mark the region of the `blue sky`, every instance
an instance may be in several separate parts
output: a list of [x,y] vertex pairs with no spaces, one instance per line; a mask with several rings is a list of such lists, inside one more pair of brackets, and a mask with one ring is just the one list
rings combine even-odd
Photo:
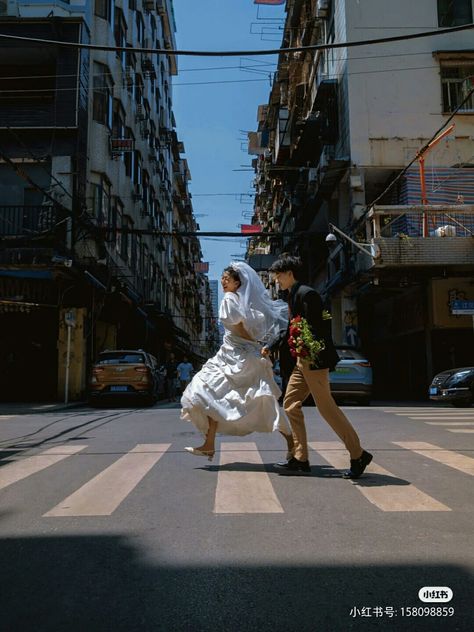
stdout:
[[[275,69],[276,55],[250,59],[237,57],[221,58],[178,57],[178,76],[174,78],[173,99],[178,136],[184,143],[192,179],[189,189],[193,195],[193,208],[202,231],[238,231],[238,224],[251,222],[241,214],[252,210],[252,204],[241,204],[239,196],[201,197],[200,193],[253,193],[252,182],[254,174],[249,171],[234,171],[250,164],[252,156],[248,155],[246,146],[242,149],[247,130],[256,130],[257,105],[268,102],[270,87],[268,75],[239,70],[239,66],[259,66],[266,74]],[[177,48],[191,50],[259,50],[279,47],[281,40],[278,29],[285,15],[283,7],[259,7],[250,0],[173,0],[177,30]],[[236,254],[243,256],[245,240],[233,239],[201,240],[204,260],[210,262],[209,279],[219,279],[223,269]],[[241,83],[212,83],[205,85],[178,85],[188,83],[217,82],[245,80]],[[251,30],[261,30],[263,26],[266,35],[251,34]],[[215,67],[219,70],[201,70]],[[276,27],[272,32],[271,23]]]

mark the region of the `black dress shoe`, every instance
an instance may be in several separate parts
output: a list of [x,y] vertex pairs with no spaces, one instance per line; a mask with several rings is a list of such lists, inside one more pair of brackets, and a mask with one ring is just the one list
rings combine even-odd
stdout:
[[343,478],[350,479],[356,479],[360,477],[373,458],[372,454],[371,454],[364,450],[361,456],[357,459],[350,459],[350,469],[343,474]]
[[292,456],[291,458],[282,462],[279,462],[274,465],[275,469],[279,470],[283,472],[295,473],[302,472],[311,472],[310,464],[308,460],[304,461],[301,461]]

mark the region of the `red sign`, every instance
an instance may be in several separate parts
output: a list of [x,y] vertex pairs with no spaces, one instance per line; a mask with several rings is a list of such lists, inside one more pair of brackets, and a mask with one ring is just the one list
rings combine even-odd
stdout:
[[112,153],[126,153],[133,152],[135,148],[135,143],[134,139],[130,138],[110,138],[110,148]]
[[254,0],[254,4],[267,5],[281,5],[285,3],[287,1],[285,0]]
[[194,270],[195,272],[204,273],[208,273],[209,271],[209,263],[207,262],[195,262],[194,265]]
[[250,234],[254,234],[261,233],[262,231],[262,226],[258,224],[242,224],[241,227],[241,233],[246,235]]

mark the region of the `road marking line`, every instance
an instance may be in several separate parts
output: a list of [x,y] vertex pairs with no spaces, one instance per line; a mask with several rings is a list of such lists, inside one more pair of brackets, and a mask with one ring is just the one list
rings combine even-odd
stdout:
[[449,467],[470,475],[474,475],[474,459],[450,450],[447,450],[433,444],[422,442],[392,442],[396,445],[419,454]]
[[64,445],[50,448],[37,455],[26,457],[4,465],[0,469],[0,489],[6,488],[10,485],[57,463],[79,452],[87,447],[87,445]]
[[[452,511],[449,507],[429,496],[410,483],[406,484],[388,484],[381,482],[379,486],[375,486],[376,479],[361,478],[353,482],[354,486],[374,505],[385,512]],[[328,462],[335,468],[339,470],[348,470],[348,455],[346,449],[338,442],[309,442],[310,447],[315,450]],[[375,474],[397,479],[396,475],[376,464],[372,461],[367,470],[367,474]]]
[[44,515],[46,517],[73,516],[91,516],[110,515],[116,509],[169,448],[171,444],[139,444],[129,452],[121,457]]
[[446,428],[449,432],[460,433],[468,434],[470,433],[474,433],[474,429],[456,429]]
[[218,476],[215,500],[214,513],[219,514],[275,513],[285,513],[276,495],[268,474],[263,468],[263,462],[255,444],[251,442],[245,443],[232,443],[221,444],[220,461],[220,467],[241,462],[256,466],[252,471],[239,470],[237,465],[232,469],[222,469],[218,472]]
[[421,415],[425,415],[442,416],[446,414],[450,415],[469,416],[474,414],[474,412],[471,410],[458,411],[452,408],[453,409],[441,409],[435,410],[431,409],[421,410],[420,409],[414,410],[407,410],[402,412],[388,411],[382,411],[398,416]]
[[383,413],[392,413],[395,415],[404,415],[408,413],[453,413],[457,412],[455,408],[446,406],[446,408],[434,408],[430,407],[424,408],[392,408],[389,410],[384,410]]
[[424,422],[429,425],[448,426],[465,426],[474,425],[474,421],[440,421],[436,422]]
[[416,417],[409,417],[409,419],[420,420],[430,420],[435,419],[450,420],[454,420],[452,421],[463,419],[463,417],[453,416],[434,416],[436,417],[430,416],[418,416]]

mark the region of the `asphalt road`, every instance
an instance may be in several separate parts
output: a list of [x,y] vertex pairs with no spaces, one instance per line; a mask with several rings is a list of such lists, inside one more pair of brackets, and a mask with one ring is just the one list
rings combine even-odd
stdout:
[[[357,483],[342,479],[338,468],[348,466],[348,456],[314,408],[306,408],[313,471],[308,476],[280,476],[271,465],[284,456],[282,439],[275,434],[219,439],[220,450],[213,462],[184,453],[183,447],[201,442],[194,428],[179,420],[178,408],[156,407],[149,409],[79,409],[32,415],[0,414],[0,630],[4,632],[83,631],[250,632],[325,632],[359,630],[472,630],[473,507],[472,498],[474,409],[389,406],[344,408],[375,460]],[[423,603],[417,593],[424,586],[449,587],[454,595],[448,603]]]

